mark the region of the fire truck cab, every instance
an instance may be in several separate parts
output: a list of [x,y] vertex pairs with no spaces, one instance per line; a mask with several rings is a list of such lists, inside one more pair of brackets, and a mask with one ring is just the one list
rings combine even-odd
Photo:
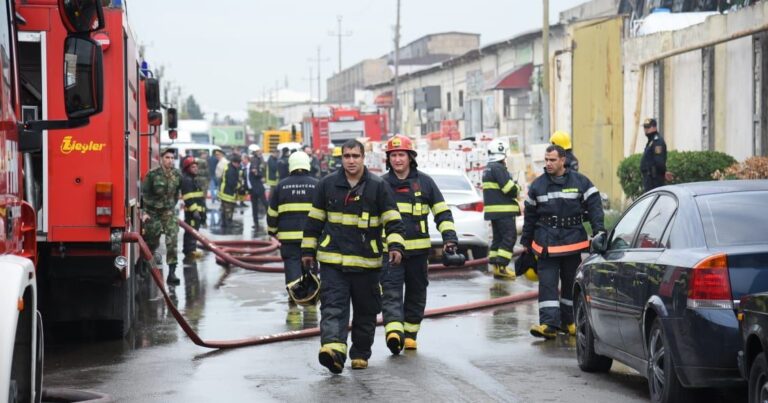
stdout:
[[331,107],[327,108],[319,108],[304,116],[303,125],[303,131],[305,135],[305,143],[310,145],[315,149],[327,150],[332,145],[340,145],[350,139],[360,138],[364,137],[371,141],[381,141],[387,132],[387,115],[374,107]]
[[28,177],[23,176],[21,155],[39,148],[46,130],[78,127],[89,123],[89,117],[101,111],[101,51],[98,44],[87,36],[89,32],[104,24],[99,0],[63,3],[54,7],[56,20],[61,19],[68,32],[55,43],[58,52],[53,59],[46,62],[58,69],[61,97],[51,100],[51,107],[61,111],[62,120],[38,120],[45,115],[36,116],[24,113],[20,88],[29,84],[20,73],[20,60],[18,56],[17,27],[26,23],[18,14],[13,0],[0,0],[0,64],[2,64],[0,86],[0,152],[4,157],[0,170],[0,263],[0,402],[40,402],[42,395],[43,331],[37,300],[38,295],[36,265],[37,261],[35,209],[31,203],[23,198]]

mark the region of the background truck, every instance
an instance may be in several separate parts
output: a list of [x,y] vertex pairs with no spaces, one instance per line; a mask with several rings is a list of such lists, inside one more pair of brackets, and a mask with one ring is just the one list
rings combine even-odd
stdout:
[[[35,207],[31,203],[34,193],[25,185],[34,178],[26,169],[32,166],[31,154],[40,150],[45,137],[44,130],[70,128],[87,125],[89,116],[101,112],[101,51],[98,44],[87,36],[88,31],[102,24],[99,1],[83,1],[77,4],[69,3],[60,18],[55,2],[51,2],[51,17],[63,22],[69,31],[80,31],[80,34],[69,34],[65,31],[59,36],[48,41],[48,45],[55,50],[47,61],[59,78],[50,84],[58,87],[58,97],[50,99],[42,115],[35,115],[33,109],[22,109],[23,97],[19,87],[33,86],[20,72],[21,58],[17,52],[21,46],[17,42],[17,26],[25,23],[12,0],[0,0],[0,59],[2,64],[0,84],[0,152],[5,158],[0,167],[0,288],[0,402],[39,402],[42,396],[43,334],[42,323],[37,301],[38,294],[36,268],[37,256]],[[39,120],[47,118],[46,109],[54,110],[63,120]]]
[[340,145],[347,140],[358,138],[366,138],[370,141],[381,141],[388,132],[387,115],[376,108],[340,108],[332,107],[330,108],[321,108],[304,116],[303,123],[303,131],[308,140],[304,144],[309,144],[315,149],[329,150],[329,145]]
[[290,125],[290,126],[282,128],[278,130],[266,130],[262,131],[262,149],[265,154],[271,153],[277,149],[279,144],[295,142],[296,143],[302,143],[303,136],[302,135],[302,131],[297,129],[296,125]]
[[[94,116],[87,126],[68,130],[48,130],[43,134],[41,148],[30,153],[31,192],[38,217],[37,235],[39,254],[38,276],[41,308],[47,327],[55,335],[61,330],[74,334],[93,329],[106,330],[105,336],[120,337],[128,331],[135,316],[136,297],[141,287],[136,271],[137,247],[122,242],[124,231],[139,231],[140,180],[144,172],[151,168],[157,147],[155,139],[142,142],[143,134],[140,129],[159,124],[158,113],[160,107],[158,82],[143,75],[136,44],[123,5],[107,6],[103,11],[106,24],[91,35],[100,43],[103,54],[103,79],[104,113]],[[61,44],[66,33],[65,24],[57,14],[57,2],[52,0],[27,0],[18,2],[16,11],[26,22],[19,27],[19,72],[21,79],[21,103],[24,111],[36,111],[37,115],[48,119],[65,117],[61,106],[62,88],[61,54]],[[100,326],[88,327],[96,321]]]

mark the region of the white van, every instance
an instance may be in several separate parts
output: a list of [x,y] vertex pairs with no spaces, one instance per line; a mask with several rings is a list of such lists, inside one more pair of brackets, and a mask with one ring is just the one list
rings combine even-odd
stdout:
[[174,142],[174,143],[162,145],[161,150],[168,148],[175,150],[176,158],[175,164],[178,169],[180,166],[180,159],[188,155],[191,155],[195,157],[200,157],[202,151],[207,151],[209,156],[213,155],[214,150],[221,150],[221,146],[210,144],[195,143],[185,142]]

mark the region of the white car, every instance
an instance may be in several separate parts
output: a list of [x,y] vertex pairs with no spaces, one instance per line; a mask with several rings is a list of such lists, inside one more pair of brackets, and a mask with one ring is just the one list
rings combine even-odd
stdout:
[[[483,219],[483,201],[482,196],[464,173],[458,170],[438,169],[429,168],[421,170],[432,177],[451,209],[459,241],[460,251],[470,258],[466,251],[471,252],[471,258],[475,259],[487,257],[490,237],[490,227],[489,222]],[[442,247],[442,237],[435,224],[432,216],[428,219],[430,237],[433,247]]]

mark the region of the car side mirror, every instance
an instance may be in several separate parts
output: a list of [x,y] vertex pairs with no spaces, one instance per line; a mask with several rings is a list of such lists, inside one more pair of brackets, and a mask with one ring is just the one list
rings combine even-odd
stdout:
[[102,82],[103,66],[101,46],[94,40],[77,36],[67,36],[65,43],[64,66],[64,89],[66,113],[69,119],[86,118],[102,111],[103,103],[103,86]]
[[592,238],[590,245],[590,253],[603,254],[608,250],[608,237],[603,231]]
[[145,98],[148,109],[152,111],[160,110],[161,106],[160,97],[160,93],[159,80],[154,78],[145,78]]

